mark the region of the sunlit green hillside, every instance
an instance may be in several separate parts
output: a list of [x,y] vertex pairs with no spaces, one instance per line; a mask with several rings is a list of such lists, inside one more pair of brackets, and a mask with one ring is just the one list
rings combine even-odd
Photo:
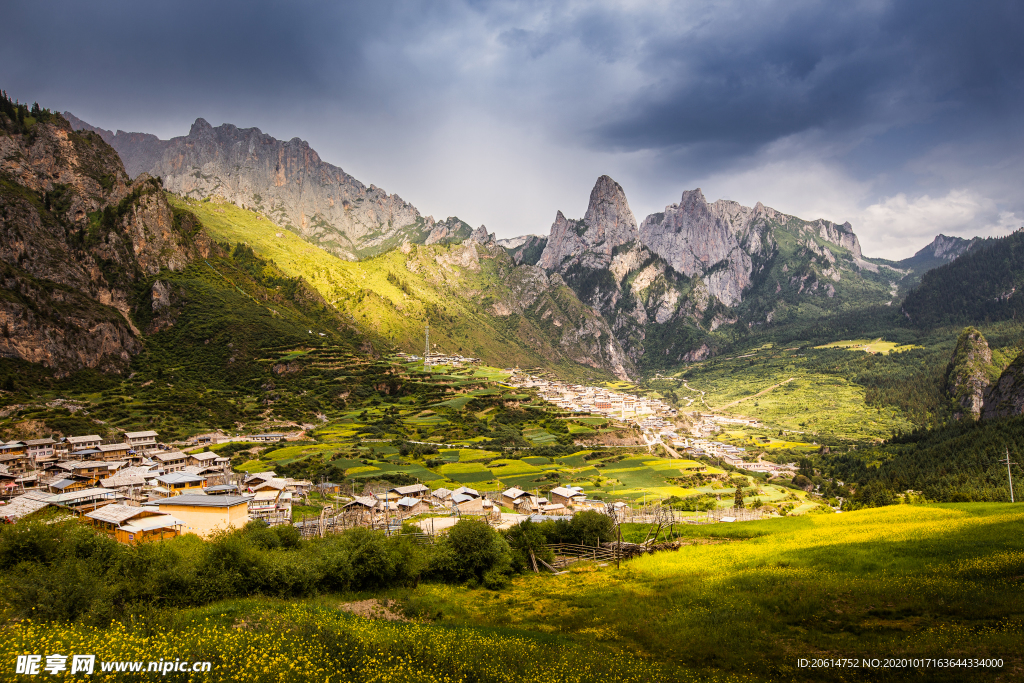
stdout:
[[408,245],[371,259],[351,263],[331,255],[262,216],[227,203],[188,200],[168,194],[171,204],[195,212],[216,241],[249,244],[259,255],[275,262],[284,273],[305,278],[321,295],[364,330],[378,334],[408,352],[423,353],[424,325],[429,321],[431,341],[437,351],[475,356],[500,367],[554,365],[569,375],[591,374],[603,378],[609,366],[601,361],[602,349],[584,339],[562,344],[561,335],[568,325],[578,327],[596,318],[566,287],[536,283],[512,264],[504,250],[467,243],[463,245]]

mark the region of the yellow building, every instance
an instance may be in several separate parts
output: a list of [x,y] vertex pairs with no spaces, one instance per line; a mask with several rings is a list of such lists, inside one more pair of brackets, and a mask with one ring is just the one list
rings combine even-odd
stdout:
[[191,494],[184,494],[146,503],[144,507],[158,507],[161,514],[170,515],[182,521],[183,525],[180,529],[182,534],[193,533],[203,538],[207,538],[219,531],[241,528],[249,521],[248,506],[249,498],[244,496]]

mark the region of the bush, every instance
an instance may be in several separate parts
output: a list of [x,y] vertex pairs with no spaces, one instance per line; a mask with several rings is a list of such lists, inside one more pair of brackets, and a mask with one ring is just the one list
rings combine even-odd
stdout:
[[504,538],[483,521],[464,519],[456,524],[438,544],[430,568],[432,574],[444,580],[458,582],[482,583],[489,588],[501,587],[512,568],[512,552]]

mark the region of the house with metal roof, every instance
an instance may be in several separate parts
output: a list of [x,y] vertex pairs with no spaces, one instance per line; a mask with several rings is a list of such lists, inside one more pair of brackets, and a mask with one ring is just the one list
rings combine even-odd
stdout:
[[162,514],[169,514],[183,521],[181,533],[194,533],[205,539],[218,532],[242,527],[249,521],[248,504],[250,497],[229,495],[210,495],[188,493],[145,503],[142,507],[157,507]]
[[475,498],[480,498],[481,494],[476,490],[465,486],[461,486],[453,491],[453,495],[456,494],[468,495]]
[[577,503],[584,503],[586,496],[582,489],[578,487],[556,487],[549,492],[552,504],[560,504],[567,507]]
[[201,493],[206,481],[205,477],[197,476],[183,472],[174,472],[158,476],[155,480],[158,485],[166,489],[170,495],[180,495],[186,493]]
[[113,490],[98,487],[63,493],[51,496],[46,501],[56,506],[66,508],[79,513],[95,509],[104,505],[116,502],[119,495]]
[[133,449],[141,450],[155,448],[157,445],[158,432],[150,430],[149,431],[125,432],[124,437],[124,443]]
[[238,494],[240,489],[237,485],[229,484],[223,484],[221,485],[216,485],[208,486],[204,489],[207,495]]
[[279,441],[285,438],[285,434],[275,433],[269,433],[265,434],[259,434],[248,436],[246,440],[258,442],[274,442]]
[[110,504],[82,515],[93,528],[113,536],[121,543],[130,544],[150,540],[160,540],[177,536],[185,522],[170,515],[163,514],[150,508],[120,504]]
[[432,492],[431,497],[432,501],[436,503],[445,504],[449,503],[453,492],[446,488],[443,487],[436,489]]
[[91,484],[96,482],[94,478],[90,480],[70,478],[63,478],[47,483],[46,490],[53,494],[56,494],[81,490],[92,487]]
[[56,469],[64,472],[76,478],[89,479],[97,479],[109,476],[124,468],[126,463],[122,461],[116,461],[110,462],[94,460],[72,460],[56,464]]
[[180,471],[185,467],[187,458],[186,454],[180,451],[162,451],[152,455],[153,460],[166,473]]
[[4,505],[0,505],[0,522],[9,523],[13,523],[33,513],[50,506],[48,499],[49,495],[39,495],[38,492],[31,492],[12,499]]
[[263,472],[247,474],[243,482],[247,485],[256,480],[263,481],[277,477],[275,471],[265,471]]
[[502,497],[501,504],[509,508],[515,508],[524,497],[529,497],[530,494],[516,487],[512,487],[502,493]]
[[84,436],[73,436],[67,437],[63,440],[68,444],[71,451],[94,449],[102,443],[102,438],[98,435],[88,435]]
[[395,509],[404,516],[408,516],[430,511],[427,503],[424,499],[406,496],[399,499],[395,504]]
[[24,442],[26,446],[26,452],[29,457],[36,461],[43,459],[54,457],[54,448],[56,441],[51,438],[38,439],[28,440]]
[[419,483],[416,484],[392,488],[390,491],[395,493],[402,497],[423,498],[430,494],[430,488],[423,484]]
[[141,461],[142,457],[141,453],[131,449],[128,445],[121,443],[113,444],[102,444],[93,449],[98,452],[92,456],[95,460],[111,461]]
[[475,497],[465,493],[461,493],[457,491],[452,494],[451,498],[453,510],[464,515],[481,515],[485,514],[483,503],[483,499],[478,496]]
[[0,464],[6,465],[9,471],[18,474],[23,474],[30,468],[31,461],[27,453],[27,447],[23,441],[12,441],[0,444]]

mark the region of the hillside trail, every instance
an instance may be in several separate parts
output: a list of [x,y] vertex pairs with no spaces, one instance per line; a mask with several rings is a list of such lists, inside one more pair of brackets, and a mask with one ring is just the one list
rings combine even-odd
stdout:
[[[696,392],[700,393],[702,402],[706,408],[710,408],[707,404],[705,397],[705,392],[701,390],[697,390],[689,386],[689,385],[685,379],[682,384],[690,391]],[[687,397],[690,403],[687,407],[691,406],[693,402],[693,399],[689,399],[689,397]]]
[[749,399],[757,398],[777,388],[794,380],[795,376],[783,381],[769,387],[755,394],[745,397],[739,399],[724,405],[713,408],[710,410],[717,411],[727,409]]

